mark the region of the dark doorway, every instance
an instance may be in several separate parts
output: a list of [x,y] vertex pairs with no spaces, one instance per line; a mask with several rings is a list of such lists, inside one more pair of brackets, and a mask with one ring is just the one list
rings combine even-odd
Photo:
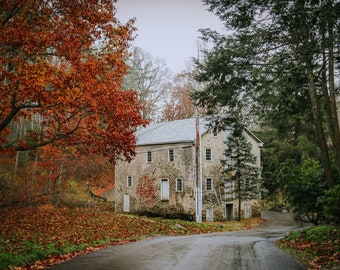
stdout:
[[233,220],[233,204],[231,203],[227,204],[226,205],[226,220],[229,221]]

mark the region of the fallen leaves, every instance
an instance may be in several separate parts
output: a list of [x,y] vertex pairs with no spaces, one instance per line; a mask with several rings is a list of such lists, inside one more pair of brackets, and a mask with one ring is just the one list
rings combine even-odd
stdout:
[[292,254],[305,264],[309,269],[317,270],[318,269],[334,269],[331,267],[335,267],[340,265],[340,231],[338,227],[328,226],[316,226],[302,232],[297,235],[289,236],[285,238],[278,241],[279,246],[280,246],[287,251]]
[[113,212],[90,208],[79,208],[75,209],[63,208],[57,208],[47,205],[39,208],[7,208],[1,209],[0,216],[1,221],[0,226],[0,269],[43,269],[48,266],[112,245],[122,244],[159,235],[179,235],[208,233],[246,229],[257,226],[262,223],[262,219],[252,219],[241,222],[199,223],[176,220],[167,220],[159,218],[148,218],[139,216],[119,214]]

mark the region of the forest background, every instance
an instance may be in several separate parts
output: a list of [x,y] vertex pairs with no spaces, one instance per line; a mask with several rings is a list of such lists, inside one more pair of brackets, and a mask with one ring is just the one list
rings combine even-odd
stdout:
[[[0,179],[0,205],[24,205],[46,200],[68,205],[78,200],[84,201],[86,192],[98,196],[114,188],[114,163],[119,159],[132,160],[134,153],[136,128],[155,122],[189,118],[195,115],[195,105],[201,105],[198,113],[210,117],[212,126],[218,129],[235,120],[252,129],[264,141],[262,179],[270,207],[291,207],[301,217],[318,223],[328,219],[338,222],[339,197],[340,137],[337,103],[339,87],[339,3],[335,1],[288,1],[284,4],[273,1],[242,3],[221,3],[213,1],[203,2],[225,24],[226,33],[220,33],[202,28],[201,55],[182,73],[173,76],[162,59],[153,58],[150,53],[130,46],[134,35],[133,19],[122,25],[115,17],[115,7],[112,1],[91,1],[84,3],[74,0],[73,6],[66,1],[39,2],[29,1],[24,3],[2,0],[0,66],[1,70],[0,139],[1,156]],[[308,196],[298,196],[307,192]]]
[[[131,160],[135,153],[134,130],[151,122],[166,121],[192,117],[195,113],[195,105],[202,105],[198,113],[210,116],[212,125],[218,129],[230,124],[231,119],[249,127],[263,140],[262,158],[262,181],[268,192],[263,194],[265,207],[273,209],[292,209],[298,218],[316,223],[339,223],[340,195],[340,135],[338,113],[340,54],[340,2],[335,0],[289,1],[204,1],[208,8],[219,17],[228,31],[224,33],[217,33],[208,29],[202,30],[202,46],[200,55],[185,72],[172,75],[163,60],[153,58],[150,53],[131,46],[135,30],[132,19],[123,25],[116,18],[114,1],[108,0],[64,0],[40,1],[0,0],[0,151],[0,203],[1,207],[18,206],[38,206],[52,203],[56,206],[88,206],[91,200],[114,188],[114,164],[118,159]],[[331,257],[340,260],[338,250]]]
[[190,103],[187,87],[191,87],[186,73],[180,74],[174,78],[163,60],[153,58],[149,53],[137,48],[129,48],[135,32],[132,19],[123,26],[115,17],[115,7],[112,1],[90,1],[86,3],[79,1],[57,1],[47,2],[25,1],[1,1],[1,61],[0,148],[1,152],[0,175],[0,202],[1,206],[16,205],[27,205],[47,201],[63,204],[71,204],[78,200],[83,201],[87,199],[86,193],[101,195],[114,187],[114,162],[119,159],[131,160],[134,155],[135,138],[134,132],[138,126],[144,126],[151,121],[178,119],[192,115],[193,109]]

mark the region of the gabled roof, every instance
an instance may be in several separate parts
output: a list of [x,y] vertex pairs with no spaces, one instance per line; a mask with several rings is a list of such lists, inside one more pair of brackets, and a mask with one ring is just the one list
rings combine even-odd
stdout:
[[[137,145],[145,145],[166,144],[173,143],[194,142],[196,139],[196,123],[195,118],[190,118],[188,119],[178,120],[160,123],[151,124],[144,128],[139,129],[136,133],[137,141]],[[207,122],[201,118],[200,121],[200,126],[199,130],[201,135],[208,131]]]
[[257,137],[253,132],[246,128],[245,129],[249,135],[253,137],[255,141],[259,144],[259,147],[263,147],[264,144],[262,140]]
[[[196,142],[196,118],[190,118],[188,119],[178,120],[166,122],[159,123],[155,123],[151,124],[144,128],[139,129],[135,134],[137,139],[137,145],[141,146],[144,145],[149,145],[166,144],[175,143]],[[203,118],[199,118],[199,131],[200,135],[205,134],[209,129],[209,121]],[[263,142],[252,132],[249,129],[245,128],[245,131],[258,143],[260,147],[263,145]]]

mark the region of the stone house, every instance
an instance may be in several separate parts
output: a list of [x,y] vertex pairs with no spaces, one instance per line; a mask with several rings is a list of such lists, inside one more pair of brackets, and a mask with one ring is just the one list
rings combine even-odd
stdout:
[[[144,213],[175,217],[190,217],[199,222],[203,220],[211,221],[233,219],[237,211],[238,204],[233,196],[228,198],[219,195],[215,187],[221,180],[221,162],[225,148],[226,132],[216,133],[209,129],[203,119],[188,119],[152,124],[137,131],[136,156],[130,163],[121,161],[116,164],[115,173],[115,206],[117,212]],[[247,139],[252,143],[252,152],[257,157],[256,166],[260,167],[260,149],[262,142],[250,131],[246,129],[245,134]],[[259,200],[248,202],[243,202],[241,207],[245,217],[251,217],[251,210],[259,206]]]

